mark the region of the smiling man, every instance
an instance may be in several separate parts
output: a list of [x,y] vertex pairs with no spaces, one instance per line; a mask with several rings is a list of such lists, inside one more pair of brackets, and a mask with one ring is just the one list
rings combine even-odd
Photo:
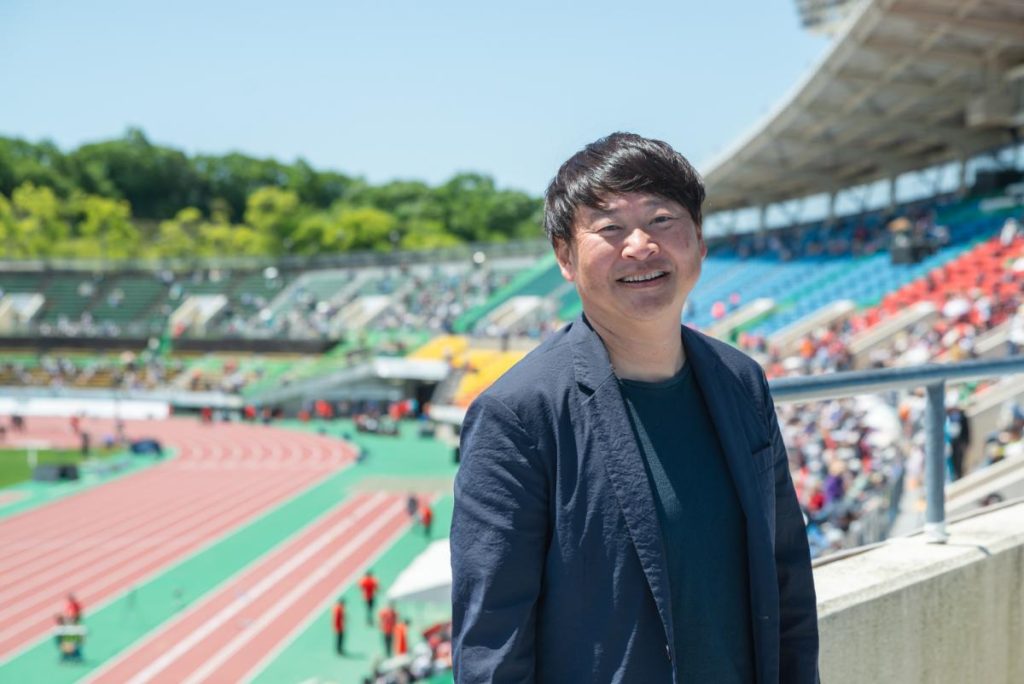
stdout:
[[806,535],[767,383],[760,366],[733,348],[680,325],[682,308],[698,279],[707,250],[701,231],[704,186],[692,165],[665,143],[619,132],[585,147],[562,166],[546,192],[545,225],[564,278],[576,284],[585,312],[510,370],[471,406],[464,424],[451,537],[456,682],[780,682],[817,682],[818,637],[815,600]]

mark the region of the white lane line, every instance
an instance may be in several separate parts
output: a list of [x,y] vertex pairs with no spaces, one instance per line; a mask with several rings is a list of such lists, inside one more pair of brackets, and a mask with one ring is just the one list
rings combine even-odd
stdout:
[[[252,641],[253,637],[264,629],[314,586],[330,574],[350,554],[380,530],[393,522],[395,515],[404,512],[404,502],[396,501],[368,527],[364,528],[358,535],[335,553],[328,560],[296,586],[284,597],[280,599],[245,631],[239,634],[201,667],[185,680],[184,684],[199,684],[240,650]],[[135,679],[129,684],[136,684]]]
[[332,541],[332,539],[354,525],[367,509],[372,510],[385,495],[378,493],[358,509],[355,515],[341,521],[246,592],[249,598],[247,602],[236,601],[218,612],[199,628],[154,661],[130,680],[130,684],[138,684],[149,680],[232,618],[247,605],[271,588],[300,565]]
[[[116,670],[123,662],[135,657],[136,653],[150,644],[163,638],[182,623],[205,610],[210,603],[227,591],[252,578],[264,564],[272,562],[327,520],[357,501],[358,494],[334,507],[327,509],[253,560],[202,594],[184,611],[167,619],[153,630],[144,634],[122,650],[114,657],[92,672],[79,684],[86,684],[102,679],[108,672]],[[358,508],[353,506],[349,515]]]

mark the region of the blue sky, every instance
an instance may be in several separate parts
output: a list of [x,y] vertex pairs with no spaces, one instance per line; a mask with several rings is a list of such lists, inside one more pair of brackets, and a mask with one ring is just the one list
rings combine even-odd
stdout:
[[500,185],[540,194],[560,162],[585,143],[614,130],[630,130],[667,140],[700,167],[758,121],[826,51],[828,41],[799,29],[794,0],[526,2],[505,3],[386,0],[374,2],[225,2],[181,0],[171,3],[107,2],[39,2],[4,0],[0,10],[0,134],[54,141],[63,148],[120,135],[127,126],[141,126],[152,140],[191,152],[222,153],[234,150],[291,161],[301,156],[315,166],[367,177],[374,182],[407,177],[439,183],[456,172],[470,170],[492,174]]

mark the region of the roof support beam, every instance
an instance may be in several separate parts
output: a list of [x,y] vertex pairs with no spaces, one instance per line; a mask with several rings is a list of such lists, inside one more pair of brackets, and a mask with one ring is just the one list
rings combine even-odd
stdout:
[[924,98],[934,95],[936,89],[934,85],[921,82],[897,81],[880,82],[878,78],[871,79],[863,75],[850,75],[840,72],[836,77],[836,82],[841,85],[847,84],[854,88],[861,89],[872,89],[877,94],[889,92],[898,94],[905,97],[914,98]]
[[934,63],[944,67],[971,69],[984,69],[988,64],[987,58],[977,53],[944,48],[923,50],[916,44],[872,38],[863,45],[865,49],[885,57],[900,57],[913,56],[917,61]]
[[971,17],[961,17],[903,4],[889,8],[888,14],[926,23],[948,26],[958,31],[964,30],[990,39],[997,37],[1016,42],[1024,42],[1024,25],[1013,21]]

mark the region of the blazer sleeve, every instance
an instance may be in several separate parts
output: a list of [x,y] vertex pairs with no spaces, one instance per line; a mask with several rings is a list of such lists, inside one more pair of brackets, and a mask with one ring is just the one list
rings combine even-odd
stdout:
[[780,600],[780,682],[799,684],[812,684],[819,681],[818,670],[819,641],[815,591],[805,522],[796,495],[789,468],[788,456],[780,431],[774,405],[766,379],[762,373],[762,388],[765,405],[765,416],[774,456],[776,533],[775,544],[775,556]]
[[455,499],[450,540],[451,547],[453,622],[453,654],[455,681],[461,684],[480,682],[532,682],[535,677],[535,650],[537,605],[548,542],[548,477],[535,444],[515,413],[499,400],[483,394],[471,407],[463,425],[460,466],[455,482]]

